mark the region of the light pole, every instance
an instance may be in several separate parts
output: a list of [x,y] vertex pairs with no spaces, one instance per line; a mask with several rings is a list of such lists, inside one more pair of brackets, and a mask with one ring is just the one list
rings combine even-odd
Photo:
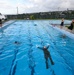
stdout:
[[18,6],[17,8],[17,16],[18,14]]
[[17,8],[17,19],[18,17],[18,6]]
[[61,7],[58,7],[58,12],[60,8]]

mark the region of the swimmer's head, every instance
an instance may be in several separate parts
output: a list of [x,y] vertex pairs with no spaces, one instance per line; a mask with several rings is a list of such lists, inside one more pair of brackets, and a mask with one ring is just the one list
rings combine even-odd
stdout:
[[47,49],[45,45],[44,48],[45,49]]
[[66,35],[64,34],[60,36],[62,37],[60,38],[66,38]]
[[16,41],[13,43],[17,44],[19,42]]

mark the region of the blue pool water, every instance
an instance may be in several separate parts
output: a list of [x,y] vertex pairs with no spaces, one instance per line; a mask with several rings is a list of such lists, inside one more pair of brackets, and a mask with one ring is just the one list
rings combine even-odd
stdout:
[[[48,21],[44,20],[37,20],[33,21],[29,20],[19,20],[17,21],[16,21],[12,23],[5,28],[2,28],[4,29],[0,31],[0,75],[74,75],[74,40],[66,36],[67,37],[62,37],[63,34],[57,30],[56,30],[52,27],[50,25],[51,21],[47,20]],[[48,67],[49,67],[47,70],[46,66],[46,62],[43,51],[38,48],[37,47],[37,46],[41,46],[46,45],[46,47],[49,43],[50,45],[50,47],[48,49],[50,53],[51,57],[54,62],[54,66],[53,64],[52,66],[50,60],[48,60]],[[20,43],[18,44],[14,44],[15,41],[17,41]],[[56,20],[56,23],[58,23],[60,22]],[[67,22],[69,22],[68,20]]]

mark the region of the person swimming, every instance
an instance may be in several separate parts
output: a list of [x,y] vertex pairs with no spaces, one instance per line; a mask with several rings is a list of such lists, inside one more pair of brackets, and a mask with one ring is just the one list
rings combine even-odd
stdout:
[[66,38],[66,36],[67,35],[63,34],[62,33],[61,38]]
[[37,26],[37,24],[34,24],[34,26]]
[[18,44],[17,45],[21,43],[17,41],[15,41],[14,44]]
[[38,46],[36,47],[42,50],[43,50],[44,55],[46,62],[46,68],[48,69],[49,68],[48,63],[48,59],[50,59],[52,65],[54,65],[54,63],[52,59],[49,51],[48,52],[49,45],[46,47],[47,46],[41,47]]

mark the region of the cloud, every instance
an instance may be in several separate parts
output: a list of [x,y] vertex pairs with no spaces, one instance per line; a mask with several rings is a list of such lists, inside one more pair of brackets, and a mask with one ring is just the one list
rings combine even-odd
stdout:
[[16,9],[17,5],[19,9],[19,13],[26,13],[29,12],[27,13],[34,12],[44,12],[49,11],[62,10],[66,10],[67,8],[70,9],[74,9],[74,5],[72,4],[74,4],[74,0],[1,0],[0,3],[0,12],[4,13],[5,14],[16,14],[17,13]]

